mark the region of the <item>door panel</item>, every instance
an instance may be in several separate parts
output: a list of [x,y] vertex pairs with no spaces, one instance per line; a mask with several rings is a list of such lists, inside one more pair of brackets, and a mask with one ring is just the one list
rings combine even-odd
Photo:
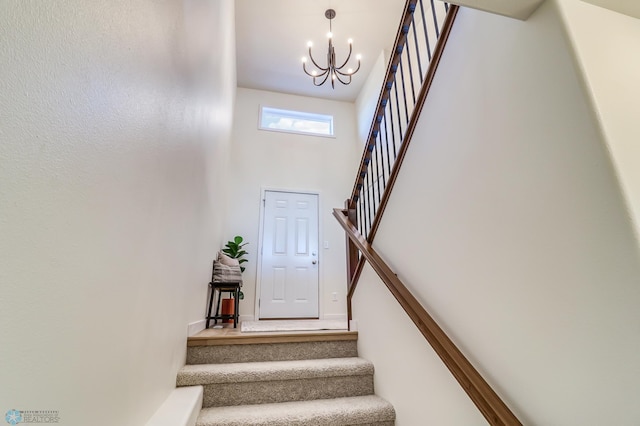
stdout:
[[260,318],[311,318],[318,317],[319,284],[318,271],[318,195],[309,194],[273,191],[265,191],[262,259],[260,275],[261,290],[260,295]]

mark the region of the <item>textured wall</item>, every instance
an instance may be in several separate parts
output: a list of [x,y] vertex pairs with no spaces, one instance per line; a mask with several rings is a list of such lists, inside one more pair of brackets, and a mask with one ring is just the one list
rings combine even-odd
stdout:
[[0,2],[0,298],[0,415],[9,410],[59,410],[62,425],[141,425],[149,418],[175,385],[175,372],[184,361],[187,323],[202,318],[211,259],[221,240],[219,199],[224,197],[222,178],[227,157],[235,84],[233,26],[233,1],[169,1],[148,0],[96,2],[7,0]]
[[[320,314],[330,318],[346,317],[346,275],[344,234],[332,215],[332,209],[343,206],[350,193],[358,160],[361,153],[357,146],[357,135],[354,104],[350,103],[288,95],[243,88],[238,88],[234,126],[231,167],[234,177],[231,186],[227,223],[230,234],[241,234],[250,242],[247,269],[244,275],[245,283],[243,290],[246,296],[240,307],[241,315],[254,315],[255,283],[258,251],[261,189],[275,189],[319,191],[320,250],[319,254],[320,292]],[[322,137],[258,130],[258,120],[260,105],[324,114],[334,114],[335,138]],[[324,241],[329,241],[329,249],[321,248]],[[337,292],[337,301],[332,301],[332,292]]]
[[[460,12],[374,245],[474,364],[527,425],[631,425],[640,422],[638,354],[640,350],[640,268],[633,231],[607,150],[572,58],[572,51],[554,2],[545,2],[525,23],[467,9]],[[403,392],[422,392],[424,405],[411,413],[421,415],[421,422],[403,422],[400,412],[398,425],[430,424],[430,406],[450,403],[429,398],[426,379],[401,386],[392,375],[413,371],[409,356],[420,343],[404,345],[400,330],[381,340],[378,324],[359,320],[361,354],[375,362],[377,392],[393,401],[403,399]],[[367,288],[379,285],[372,273],[357,288],[355,313],[365,315],[370,303]],[[397,366],[376,362],[390,352],[398,358]],[[448,421],[434,421],[439,425],[468,425],[453,415]],[[381,310],[377,320],[381,324],[395,317]]]

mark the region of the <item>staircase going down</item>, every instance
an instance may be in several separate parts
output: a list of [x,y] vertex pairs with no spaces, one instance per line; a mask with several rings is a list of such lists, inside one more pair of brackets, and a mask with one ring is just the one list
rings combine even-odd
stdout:
[[368,361],[357,357],[357,332],[339,331],[330,332],[260,333],[215,336],[206,330],[199,335],[188,339],[187,365],[178,372],[177,387],[200,385],[204,388],[203,408],[197,420],[197,426],[225,425],[230,426],[263,425],[275,426],[348,425],[390,426],[395,424],[395,412],[390,403],[375,395],[373,382],[374,366]]

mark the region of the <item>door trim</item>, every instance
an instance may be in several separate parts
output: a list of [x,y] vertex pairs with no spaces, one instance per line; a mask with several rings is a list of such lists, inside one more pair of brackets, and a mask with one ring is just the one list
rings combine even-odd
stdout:
[[324,308],[323,297],[324,293],[323,278],[324,262],[322,248],[323,225],[322,214],[323,209],[321,191],[317,190],[297,189],[262,186],[259,200],[260,210],[258,238],[258,247],[256,267],[256,281],[254,307],[254,318],[256,321],[260,320],[260,306],[259,306],[261,294],[262,268],[263,233],[264,229],[265,205],[266,191],[276,192],[295,193],[317,195],[318,199],[318,260],[319,264],[318,273],[318,319],[324,319]]

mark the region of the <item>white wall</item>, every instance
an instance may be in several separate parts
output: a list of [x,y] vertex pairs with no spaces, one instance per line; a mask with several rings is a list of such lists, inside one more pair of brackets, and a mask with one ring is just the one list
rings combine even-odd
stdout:
[[577,0],[563,0],[559,2],[567,30],[575,50],[577,62],[583,73],[586,86],[594,106],[627,201],[630,216],[634,219],[636,234],[640,239],[640,143],[640,123],[637,118],[640,105],[640,55],[636,54],[640,40],[640,19],[618,13]]
[[[360,154],[355,143],[357,136],[354,104],[350,103],[289,95],[243,88],[238,88],[234,124],[230,174],[231,182],[226,224],[226,239],[241,234],[250,244],[246,248],[249,252],[247,268],[244,274],[244,299],[240,305],[240,316],[254,316],[256,271],[258,250],[261,189],[274,189],[320,191],[320,242],[329,241],[329,249],[320,249],[320,315],[329,318],[346,318],[346,262],[344,234],[332,215],[332,208],[344,207],[344,202],[350,195]],[[334,115],[335,138],[320,137],[258,130],[259,105],[317,113]],[[338,301],[331,301],[332,292],[337,292]]]
[[355,105],[357,117],[358,133],[359,141],[362,142],[358,145],[361,149],[365,145],[368,139],[374,115],[376,111],[378,99],[380,95],[382,85],[385,77],[388,60],[388,55],[381,51],[376,60],[356,100]]
[[374,384],[376,393],[390,402],[396,410],[396,422],[397,426],[428,425],[459,425],[463,426],[486,425],[486,421],[398,303],[370,266],[366,264],[356,291],[353,306],[353,316],[357,322],[359,355],[373,362],[375,367]]
[[[546,1],[526,23],[467,9],[461,9],[374,245],[390,265],[526,425],[631,425],[640,422],[638,354],[640,350],[640,269],[633,232],[607,151],[575,67],[555,3]],[[419,338],[411,343],[388,337],[379,345],[381,333],[360,333],[361,356],[372,358],[396,356],[398,363],[410,362],[406,355],[421,349]],[[369,275],[357,288],[355,310],[361,331],[370,316],[363,313],[369,301],[363,293],[379,283]],[[430,403],[428,390],[421,389],[425,379],[407,382],[406,393],[420,392],[424,406],[436,409],[440,401]],[[377,378],[377,391],[385,395],[399,387]],[[377,324],[397,319],[380,308]],[[469,425],[455,418],[433,424]],[[407,333],[399,321],[391,336]],[[422,424],[430,424],[429,410],[425,409]],[[417,423],[398,421],[399,426]],[[441,375],[435,367],[433,377]]]
[[60,425],[142,425],[175,387],[176,370],[185,362],[187,323],[203,318],[211,260],[221,241],[221,216],[218,200],[224,197],[222,179],[228,151],[235,84],[233,10],[232,0],[163,2],[149,0],[97,2],[7,0],[0,3],[0,259],[0,410],[59,410]]

